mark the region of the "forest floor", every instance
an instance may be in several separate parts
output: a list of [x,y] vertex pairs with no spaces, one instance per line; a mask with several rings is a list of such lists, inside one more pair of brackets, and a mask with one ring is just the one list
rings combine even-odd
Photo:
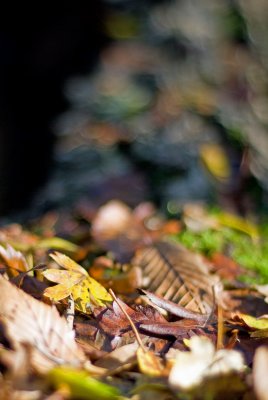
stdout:
[[0,230],[0,400],[129,399],[133,400],[170,399],[252,399],[267,400],[268,334],[267,153],[267,94],[265,88],[267,83],[265,4],[208,0],[201,3],[197,1],[160,2],[145,15],[143,5],[130,9],[111,8],[104,25],[112,43],[102,52],[96,71],[89,76],[70,80],[65,89],[71,109],[54,124],[58,133],[55,168],[47,185],[37,197],[28,212],[3,221]]

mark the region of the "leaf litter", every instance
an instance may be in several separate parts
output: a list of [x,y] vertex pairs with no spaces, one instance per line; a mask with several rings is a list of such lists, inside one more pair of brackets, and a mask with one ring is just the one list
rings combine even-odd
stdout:
[[[40,235],[37,241],[31,230],[17,226],[15,230],[10,226],[1,228],[0,325],[0,351],[1,381],[0,398],[37,399],[52,398],[71,399],[138,399],[158,397],[180,399],[220,398],[227,393],[230,398],[266,398],[260,389],[265,386],[262,370],[267,364],[268,324],[267,292],[265,286],[242,283],[239,278],[245,271],[244,266],[232,261],[230,254],[219,254],[187,249],[182,238],[183,231],[190,233],[190,226],[182,220],[170,231],[171,222],[160,218],[156,229],[151,229],[147,218],[158,218],[154,210],[146,206],[145,213],[130,209],[117,201],[103,206],[88,224],[87,234],[79,238],[73,229],[64,241],[58,240],[56,229],[50,226],[50,240]],[[108,215],[115,206],[118,217],[122,206],[122,218],[117,227],[117,219]],[[202,223],[202,231],[211,230],[211,223]],[[205,221],[212,221],[214,216],[204,211]],[[243,223],[239,235],[249,235]],[[119,245],[127,239],[128,252]],[[21,247],[17,231],[23,232]],[[59,251],[59,244],[65,246],[65,253]],[[217,223],[214,227],[220,233],[222,228]],[[238,230],[233,223],[228,229]],[[256,245],[251,233],[252,246]]]

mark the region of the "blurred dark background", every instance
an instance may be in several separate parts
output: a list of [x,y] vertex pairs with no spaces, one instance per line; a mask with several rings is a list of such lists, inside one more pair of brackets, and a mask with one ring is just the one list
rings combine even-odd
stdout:
[[84,198],[98,206],[111,198],[120,198],[133,206],[144,200],[151,200],[168,213],[176,213],[184,202],[199,200],[209,202],[217,201],[225,207],[244,215],[260,208],[266,209],[268,158],[268,73],[267,69],[268,45],[268,7],[265,1],[248,2],[241,0],[165,0],[160,1],[102,0],[104,1],[49,2],[30,5],[7,3],[1,6],[0,23],[0,216],[6,216],[20,210],[35,214],[50,209],[74,205],[79,199]]
[[90,72],[96,62],[98,55],[106,40],[102,27],[102,20],[104,13],[101,1],[61,1],[53,2],[49,0],[45,2],[18,2],[5,2],[1,5],[0,20],[0,80],[1,84],[0,97],[0,169],[0,210],[1,214],[25,207],[38,187],[43,184],[49,173],[52,159],[52,151],[55,139],[51,126],[54,117],[66,109],[67,101],[63,93],[63,85],[69,75]]

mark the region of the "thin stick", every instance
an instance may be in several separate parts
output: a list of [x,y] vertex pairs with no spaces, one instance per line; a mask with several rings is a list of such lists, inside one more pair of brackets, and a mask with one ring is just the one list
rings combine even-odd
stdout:
[[120,309],[128,320],[135,335],[138,343],[140,347],[141,347],[144,352],[146,352],[146,349],[143,344],[138,331],[130,317],[119,302],[118,301],[112,289],[109,289],[109,292],[114,300],[116,302]]
[[217,343],[217,350],[225,348],[224,347],[224,342],[223,344],[224,335],[224,331],[223,314],[223,310],[221,306],[219,304],[218,306],[218,326]]
[[75,313],[75,309],[74,300],[72,295],[70,295],[70,297],[68,299],[68,306],[66,312],[66,317],[67,323],[71,331],[72,330],[73,330],[74,317]]

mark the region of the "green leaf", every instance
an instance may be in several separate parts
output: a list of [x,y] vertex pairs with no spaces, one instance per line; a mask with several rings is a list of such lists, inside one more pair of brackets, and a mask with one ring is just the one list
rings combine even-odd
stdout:
[[40,249],[55,249],[68,252],[73,253],[77,252],[79,248],[78,246],[66,240],[59,237],[52,237],[48,238],[42,239],[33,247]]
[[84,371],[79,371],[71,368],[65,367],[56,367],[49,371],[47,378],[50,384],[54,385],[57,389],[63,386],[67,387],[70,392],[72,398],[76,398],[90,400],[108,400],[119,399],[120,393],[118,389],[114,387],[99,381],[91,377]]
[[268,329],[268,318],[256,318],[252,316],[245,314],[239,314],[239,318],[243,320],[246,325],[251,328],[257,330],[261,330]]

